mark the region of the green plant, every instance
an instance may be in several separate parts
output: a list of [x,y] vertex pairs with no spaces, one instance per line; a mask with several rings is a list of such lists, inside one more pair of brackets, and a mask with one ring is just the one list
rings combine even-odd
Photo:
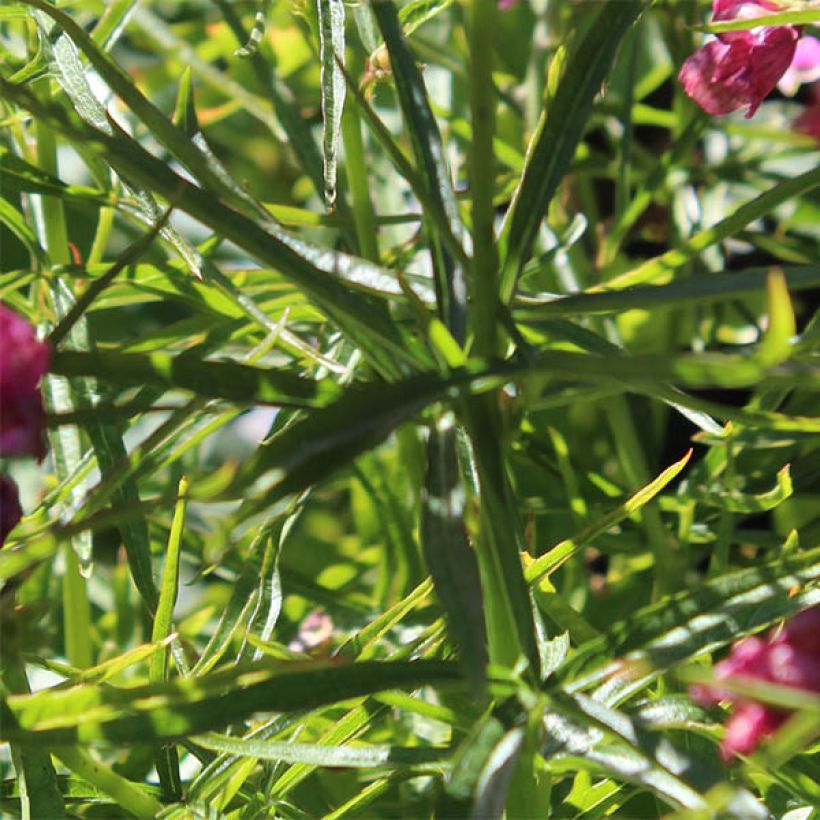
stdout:
[[37,325],[54,347],[45,393],[51,456],[41,467],[13,463],[27,513],[0,553],[3,676],[4,810],[28,816],[299,817],[509,816],[807,816],[818,803],[817,698],[797,690],[764,694],[795,714],[768,745],[730,769],[718,761],[721,716],[691,703],[686,685],[706,677],[710,654],[820,602],[817,504],[818,250],[817,145],[785,127],[799,103],[770,100],[752,121],[707,119],[673,81],[699,39],[697,6],[632,0],[599,4],[534,0],[501,12],[490,0],[274,4],[149,0],[10,0],[0,10],[0,291],[5,304]]

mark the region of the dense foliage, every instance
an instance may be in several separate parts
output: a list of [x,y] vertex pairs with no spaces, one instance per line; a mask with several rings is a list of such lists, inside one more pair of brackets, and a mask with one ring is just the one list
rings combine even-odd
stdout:
[[0,8],[0,377],[2,694],[3,812],[28,817],[680,817],[811,817],[820,801],[817,613],[820,602],[820,325],[820,224],[816,5],[763,0],[695,2],[344,0],[6,0]]

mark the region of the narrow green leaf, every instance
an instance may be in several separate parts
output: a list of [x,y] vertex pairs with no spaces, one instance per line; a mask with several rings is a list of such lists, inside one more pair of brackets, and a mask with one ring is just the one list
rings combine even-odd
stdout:
[[762,14],[758,17],[715,21],[701,27],[704,31],[715,34],[736,31],[749,30],[753,28],[820,23],[820,11],[813,9],[797,9],[768,14]]
[[490,663],[512,668],[524,658],[529,666],[529,675],[539,678],[539,658],[531,600],[521,568],[521,555],[525,550],[523,529],[515,503],[504,452],[501,447],[497,400],[494,395],[476,397],[464,402],[461,411],[465,430],[469,436],[472,468],[478,477],[480,513],[477,534],[474,538],[484,600]]
[[[729,573],[710,580],[696,589],[679,593],[642,608],[625,620],[613,625],[603,635],[579,648],[558,673],[568,691],[575,692],[595,687],[595,697],[605,702],[613,703],[640,689],[664,671],[695,656],[718,648],[770,625],[777,620],[820,602],[820,547],[761,566]],[[592,665],[590,672],[579,672],[584,665]]]
[[118,39],[128,21],[138,4],[140,0],[112,0],[106,6],[104,12],[95,25],[91,35],[93,40],[102,48],[107,51],[111,49]]
[[534,561],[524,553],[525,569],[524,576],[528,583],[532,584],[537,582],[544,576],[554,571],[587,543],[605,532],[639,510],[648,503],[670,483],[685,467],[693,452],[689,450],[684,457],[664,470],[651,482],[637,491],[620,505],[599,519],[589,524],[574,536],[561,542]]
[[[246,641],[268,640],[279,614],[282,594],[278,571],[279,526],[265,522],[256,533],[241,573],[233,585],[231,597],[221,614],[215,630],[191,672],[192,676],[199,676],[211,670],[224,655],[235,635],[241,630],[246,630]],[[263,621],[259,630],[257,620]]]
[[467,535],[464,519],[467,496],[461,483],[456,453],[456,422],[450,413],[441,417],[431,430],[427,448],[428,464],[422,503],[421,539],[425,557],[438,596],[446,613],[449,632],[461,650],[459,656],[467,676],[478,694],[484,690],[488,660],[486,628],[481,585],[476,557]]
[[[610,290],[584,292],[568,296],[546,295],[518,299],[514,314],[519,320],[536,319],[557,316],[600,314],[636,309],[648,310],[656,307],[696,303],[700,305],[760,293],[768,284],[769,268],[752,268],[744,271],[719,273],[690,277],[664,285],[627,287]],[[789,290],[795,292],[820,288],[820,265],[792,266],[784,269],[785,283]]]
[[112,383],[126,385],[153,385],[173,389],[185,388],[201,395],[228,398],[240,402],[311,408],[324,406],[340,394],[336,385],[328,380],[315,382],[279,369],[264,369],[231,362],[205,361],[184,355],[174,356],[163,353],[143,354],[104,352],[58,351],[54,356],[52,372],[68,376],[95,375],[99,378]]
[[[152,642],[158,643],[166,640],[171,634],[173,626],[173,613],[178,594],[180,553],[185,514],[187,503],[188,481],[184,476],[179,481],[177,493],[178,498],[171,526],[164,562],[158,603],[153,621],[151,638]],[[164,647],[151,657],[149,668],[149,681],[154,683],[168,680],[168,649]]]
[[431,242],[440,317],[459,342],[463,341],[466,330],[466,287],[465,276],[466,258],[462,244],[463,229],[439,130],[432,112],[423,79],[402,33],[397,10],[394,4],[388,0],[378,0],[372,7],[390,56],[391,65],[404,121],[418,166],[422,171],[421,177],[430,207],[428,228],[432,233]]
[[196,743],[212,751],[240,756],[252,757],[256,759],[308,764],[312,766],[353,768],[393,767],[404,768],[415,765],[441,763],[449,754],[448,749],[406,748],[391,746],[357,745],[333,746],[301,743],[288,741],[280,743],[262,740],[256,740],[209,733],[195,737]]
[[491,715],[486,715],[478,722],[470,733],[460,744],[453,762],[453,768],[445,784],[445,793],[439,803],[437,814],[441,816],[466,816],[469,812],[472,800],[476,793],[479,781],[498,744],[502,743],[505,736],[505,730],[500,721]]
[[254,480],[262,502],[268,504],[290,493],[296,493],[325,478],[363,452],[379,443],[401,422],[442,396],[445,385],[436,375],[424,375],[394,385],[388,384],[350,388],[340,399],[292,426],[268,444],[260,448],[257,453],[243,468],[239,485]]
[[419,28],[427,22],[433,19],[440,13],[452,5],[453,0],[411,0],[399,8],[399,19],[405,37],[409,37]]
[[791,351],[791,342],[796,333],[796,320],[783,270],[773,267],[768,276],[766,282],[767,291],[768,325],[765,335],[757,351],[757,357],[765,366],[769,367],[779,364],[789,358]]
[[586,127],[594,98],[607,76],[623,37],[647,5],[645,0],[624,0],[616,3],[606,3],[588,27],[583,38],[572,45],[565,69],[554,93],[548,100],[528,149],[525,169],[520,179],[504,223],[500,240],[502,259],[501,300],[506,304],[512,298],[520,272],[529,258],[533,244],[550,202],[574,155],[575,149]]
[[[48,750],[35,745],[11,743],[10,750],[17,778],[19,798],[15,807],[15,814],[21,813],[24,820],[36,820],[41,817],[59,819],[66,816],[65,807],[52,761]],[[2,672],[2,693],[30,693],[30,688],[23,659],[14,643],[18,640],[13,636],[10,641],[4,638]]]
[[[184,475],[178,482],[177,497],[166,550],[158,601],[152,627],[151,641],[160,645],[159,649],[149,660],[148,679],[150,683],[160,683],[168,680],[168,646],[161,644],[171,636],[173,625],[173,613],[178,594],[181,545],[187,505],[188,481]],[[156,748],[154,756],[156,768],[164,794],[175,800],[181,799],[182,791],[178,752],[174,745],[166,744]]]
[[392,606],[369,624],[350,637],[340,646],[335,655],[341,657],[357,658],[361,656],[409,613],[428,598],[433,589],[432,581],[428,578],[420,584],[400,601]]
[[[54,26],[48,14],[53,11],[46,3],[44,8],[35,1],[31,4],[40,9],[33,12],[40,34],[41,46],[58,81],[84,121],[110,136],[114,133],[105,108],[95,95],[86,78],[74,44],[70,38],[62,33],[53,38],[51,30]],[[189,243],[171,226],[163,226],[162,233],[176,249],[194,275],[201,276],[198,254]],[[160,220],[161,211],[149,190],[133,184],[127,177],[122,180],[126,187],[132,189],[145,214],[153,225]],[[96,46],[91,39],[83,33],[84,39],[93,54]],[[108,64],[103,54],[102,63]]]
[[10,741],[42,742],[51,745],[100,742],[112,744],[157,742],[196,734],[223,726],[261,711],[289,711],[314,707],[393,688],[412,689],[427,685],[454,685],[460,678],[456,663],[434,661],[409,662],[365,662],[344,666],[311,662],[304,664],[288,664],[264,662],[219,671],[197,678],[178,679],[168,683],[130,688],[102,687],[94,685],[80,685],[67,690],[45,690],[33,695],[8,696],[0,705],[2,720],[0,735]]
[[320,42],[321,78],[320,78],[323,127],[323,166],[325,203],[329,212],[334,210],[336,198],[337,161],[346,86],[344,77],[338,65],[345,65],[345,10],[343,0],[317,0]]
[[95,666],[80,670],[76,670],[68,677],[72,683],[90,683],[97,682],[102,683],[117,677],[125,670],[152,657],[162,646],[158,644],[143,644]]
[[34,232],[29,226],[19,211],[7,200],[0,196],[0,223],[6,226],[21,242],[37,261],[42,265],[48,265],[48,257],[45,251],[40,245]]
[[[88,753],[77,747],[62,746],[54,749],[54,753],[66,767],[79,777],[94,786],[101,792],[110,796],[117,804],[120,810],[139,818],[154,818],[163,810],[162,804],[143,789],[110,768],[93,759]],[[44,818],[54,815],[39,815]]]
[[244,45],[236,49],[234,53],[235,56],[245,59],[255,55],[264,36],[266,25],[266,20],[270,5],[270,0],[262,0],[261,6],[255,15],[253,26]]
[[691,779],[700,779],[707,787],[717,780],[714,769],[687,755],[664,738],[657,740],[636,722],[623,713],[607,707],[592,698],[577,696],[571,699],[560,697],[554,699],[544,717],[544,728],[547,738],[545,757],[549,760],[557,753],[573,756],[566,762],[601,767],[615,779],[638,783],[650,789],[665,802],[675,808],[704,809],[706,805],[698,790],[689,784]]
[[679,248],[675,248],[630,270],[609,279],[605,284],[588,289],[587,293],[621,289],[647,283],[668,281],[677,270],[703,251],[740,231],[750,223],[766,215],[786,201],[800,197],[820,185],[820,169],[815,168],[797,176],[777,183],[768,190],[737,208],[734,212],[714,225],[697,233]]
[[719,492],[695,489],[692,493],[692,497],[703,503],[734,513],[749,514],[764,512],[775,508],[792,495],[793,491],[793,485],[789,465],[785,465],[777,474],[777,485],[769,491],[757,494],[745,493],[732,489],[728,490],[723,489]]

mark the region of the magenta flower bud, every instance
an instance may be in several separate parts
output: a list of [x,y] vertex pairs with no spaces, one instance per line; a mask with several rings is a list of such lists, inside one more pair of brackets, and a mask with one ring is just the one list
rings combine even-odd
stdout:
[[747,754],[755,749],[762,739],[770,735],[789,718],[788,711],[758,702],[745,695],[741,696],[720,685],[733,679],[748,685],[756,680],[810,692],[820,692],[820,607],[814,607],[799,614],[781,629],[773,631],[767,638],[751,637],[736,644],[727,658],[716,665],[714,671],[715,684],[693,686],[690,690],[691,697],[707,706],[726,700],[734,707],[734,713],[727,723],[720,753],[728,760],[739,754]]
[[22,509],[20,505],[17,485],[11,478],[5,475],[0,475],[0,548],[3,545],[7,536],[20,520],[22,516]]
[[754,701],[746,701],[740,706],[726,724],[726,730],[721,747],[721,755],[727,762],[739,754],[748,754],[756,748],[761,738],[771,735],[787,720],[788,714],[770,708]]
[[790,620],[772,639],[772,644],[787,644],[805,651],[820,656],[820,605],[803,611]]
[[[724,115],[748,106],[746,117],[751,117],[764,99],[774,88],[792,63],[799,35],[794,26],[778,26],[724,33],[698,50],[685,61],[678,76],[685,92],[709,114]],[[777,10],[778,6],[765,0],[751,0],[745,3],[734,0],[713,0],[713,21],[755,18]]]
[[46,416],[38,384],[48,367],[50,359],[50,349],[47,344],[38,341],[30,324],[16,313],[0,304],[0,456],[34,456],[41,460],[45,455],[44,431]]

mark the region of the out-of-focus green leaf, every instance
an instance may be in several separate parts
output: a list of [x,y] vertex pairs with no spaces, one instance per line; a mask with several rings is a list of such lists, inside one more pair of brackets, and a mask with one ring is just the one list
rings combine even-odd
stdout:
[[770,271],[766,281],[767,291],[768,325],[765,335],[757,352],[758,359],[767,366],[777,365],[789,358],[791,350],[791,341],[796,332],[796,321],[785,276],[782,270],[775,268]]
[[142,743],[189,736],[223,726],[259,711],[288,711],[313,707],[392,688],[416,688],[426,685],[454,685],[460,680],[456,664],[436,661],[366,662],[344,666],[311,662],[292,665],[264,662],[219,671],[197,678],[180,679],[163,684],[130,688],[99,687],[95,685],[80,685],[64,691],[45,690],[33,695],[9,696],[2,701],[2,737],[9,740],[62,745],[77,743]]
[[[647,310],[664,305],[674,305],[695,302],[701,305],[714,300],[726,300],[763,291],[768,280],[769,268],[761,268],[728,273],[713,273],[672,282],[666,285],[629,287],[564,296],[521,298],[515,311],[516,318],[533,319],[556,315],[580,315],[615,312],[633,309]],[[820,265],[784,268],[785,279],[789,290],[796,292],[820,287]]]
[[201,395],[221,397],[251,404],[268,404],[298,407],[322,407],[339,395],[335,385],[327,380],[316,382],[279,369],[266,369],[230,362],[205,361],[184,355],[173,356],[162,353],[143,354],[103,352],[60,351],[55,354],[52,368],[53,372],[68,376],[95,375],[104,380],[125,385],[139,386],[151,384],[167,388],[185,388]]

